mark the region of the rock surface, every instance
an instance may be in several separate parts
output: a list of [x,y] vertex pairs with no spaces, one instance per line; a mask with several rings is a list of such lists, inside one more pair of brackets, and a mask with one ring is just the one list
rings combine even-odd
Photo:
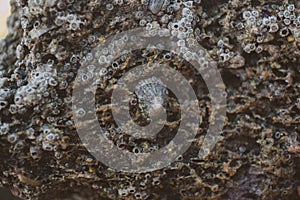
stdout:
[[[9,35],[0,44],[0,186],[10,187],[15,195],[25,199],[208,199],[284,199],[288,200],[299,199],[300,175],[300,52],[300,1],[258,0],[196,0],[192,1],[126,0],[105,1],[99,0],[11,0],[12,14],[8,21]],[[181,33],[194,36],[217,64],[225,84],[228,99],[226,122],[222,133],[223,137],[205,159],[198,159],[198,152],[201,144],[194,142],[187,152],[171,165],[163,169],[147,173],[133,174],[115,171],[96,160],[83,146],[74,126],[71,103],[73,82],[83,57],[89,53],[90,48],[96,45],[109,36],[133,28],[154,26],[174,28]],[[119,65],[134,65],[139,62],[158,62],[161,58],[173,63],[175,68],[184,71],[182,66],[187,65],[178,58],[167,59],[167,53],[154,51],[129,60],[120,58]],[[194,81],[194,86],[198,88],[200,103],[204,105],[202,131],[199,136],[207,129],[208,116],[210,111],[206,90],[201,81]],[[147,151],[147,146],[156,145],[150,141],[133,141],[130,145],[127,138],[126,149],[134,151],[138,148]],[[112,70],[105,77],[104,85],[113,84],[120,74]],[[106,114],[110,112],[101,110],[97,114],[103,126],[113,120]],[[99,87],[96,107],[103,107],[106,96]],[[166,143],[170,139],[168,134],[161,134],[156,143],[158,148]],[[117,135],[111,138],[117,146],[120,140]],[[190,78],[193,73],[189,68],[187,73]]]

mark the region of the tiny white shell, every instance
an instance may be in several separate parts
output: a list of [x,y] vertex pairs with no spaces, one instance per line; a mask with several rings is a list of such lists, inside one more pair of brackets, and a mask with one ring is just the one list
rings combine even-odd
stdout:
[[153,14],[157,14],[161,9],[165,2],[165,0],[150,0],[149,4],[149,8],[150,10]]

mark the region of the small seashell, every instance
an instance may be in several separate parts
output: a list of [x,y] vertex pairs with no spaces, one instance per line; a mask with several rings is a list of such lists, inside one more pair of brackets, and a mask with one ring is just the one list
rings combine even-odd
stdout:
[[150,0],[149,7],[150,11],[154,14],[157,14],[161,9],[165,2],[165,0]]

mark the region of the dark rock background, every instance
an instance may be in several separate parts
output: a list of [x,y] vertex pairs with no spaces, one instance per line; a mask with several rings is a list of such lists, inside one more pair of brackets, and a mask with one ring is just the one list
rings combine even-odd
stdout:
[[[189,6],[186,1],[170,1],[167,7],[160,7],[160,11],[149,9],[148,1],[131,1],[73,0],[11,0],[12,16],[8,19],[9,35],[0,42],[0,87],[1,91],[0,112],[0,186],[10,188],[16,196],[26,199],[62,199],[66,198],[83,199],[215,199],[241,200],[252,199],[299,200],[300,172],[300,117],[300,93],[299,38],[300,32],[299,1],[226,0],[194,1],[190,9],[197,15],[192,24],[193,33],[197,40],[209,53],[212,59],[216,61],[225,83],[228,96],[227,117],[221,140],[206,159],[198,159],[199,143],[193,144],[183,157],[167,168],[146,174],[132,174],[116,172],[94,159],[82,145],[73,124],[70,99],[72,92],[72,84],[81,60],[91,47],[102,41],[106,37],[122,30],[127,30],[155,22],[166,28],[168,23],[162,21],[164,14],[168,15],[170,21],[180,18],[182,9]],[[209,102],[205,96],[200,97],[206,111],[205,119],[210,111]],[[150,57],[131,59],[129,65],[140,60],[148,62]],[[99,106],[105,97],[99,89]],[[203,132],[208,128],[204,122]],[[162,137],[163,142],[169,139]],[[113,75],[107,79],[113,80]],[[98,115],[106,114],[101,111]]]

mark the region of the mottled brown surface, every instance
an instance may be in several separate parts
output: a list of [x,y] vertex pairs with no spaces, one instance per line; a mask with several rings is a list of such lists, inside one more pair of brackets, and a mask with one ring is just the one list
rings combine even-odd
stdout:
[[[0,186],[12,188],[15,194],[25,199],[52,199],[77,198],[81,196],[85,199],[136,199],[144,197],[150,199],[226,199],[230,200],[263,199],[279,199],[288,200],[299,199],[300,171],[300,156],[299,116],[300,106],[299,25],[288,22],[279,17],[277,22],[280,30],[270,32],[269,28],[263,27],[255,32],[255,25],[245,26],[244,11],[257,9],[259,19],[278,14],[281,4],[285,10],[289,4],[295,3],[295,14],[299,16],[299,2],[297,1],[219,0],[197,3],[191,8],[199,19],[194,21],[193,26],[197,40],[209,53],[212,59],[216,61],[223,78],[228,96],[228,106],[227,117],[221,140],[206,159],[198,159],[198,153],[201,143],[194,143],[183,157],[168,167],[146,174],[132,174],[116,172],[94,159],[82,145],[73,125],[70,100],[73,80],[83,52],[100,42],[106,37],[121,30],[127,30],[140,26],[140,19],[136,19],[136,10],[140,9],[144,12],[142,18],[148,17],[150,21],[158,20],[162,27],[166,27],[165,23],[159,21],[164,13],[169,13],[172,20],[180,17],[180,12],[173,12],[167,9],[155,14],[150,12],[147,5],[141,6],[141,2],[135,1],[114,6],[113,10],[108,9],[107,1],[85,0],[47,0],[47,4],[36,5],[32,0],[12,1],[12,15],[9,20],[11,31],[4,41],[0,41],[0,89],[5,89],[0,112]],[[59,84],[47,85],[46,90],[50,93],[39,98],[37,94],[45,94],[39,86],[27,99],[16,99],[16,95],[21,87],[32,84],[32,72],[47,66],[57,69],[58,74],[54,78]],[[58,15],[64,16],[68,14],[74,14],[76,23],[85,22],[79,26],[66,22],[61,24],[57,19]],[[205,111],[206,122],[210,111],[208,98],[205,93],[199,97]],[[150,53],[149,57],[130,60],[127,64],[133,64],[140,59],[146,62],[155,60]],[[57,133],[58,138],[49,142],[46,138],[49,132]],[[203,83],[195,81],[195,87],[200,86],[197,91],[206,91],[202,87]],[[105,95],[99,90],[98,98],[100,106]],[[181,62],[173,65],[184,72],[184,66]],[[200,135],[205,133],[208,124],[204,123]],[[169,138],[163,135],[160,141],[163,145]],[[29,7],[30,11],[22,15],[20,11]],[[129,193],[122,196],[122,191],[129,188]],[[120,21],[113,23],[116,16],[120,16]],[[187,75],[193,74],[191,70],[187,70]],[[162,51],[153,54],[164,55]],[[117,77],[108,77],[112,80]],[[135,145],[140,145],[138,140]]]

